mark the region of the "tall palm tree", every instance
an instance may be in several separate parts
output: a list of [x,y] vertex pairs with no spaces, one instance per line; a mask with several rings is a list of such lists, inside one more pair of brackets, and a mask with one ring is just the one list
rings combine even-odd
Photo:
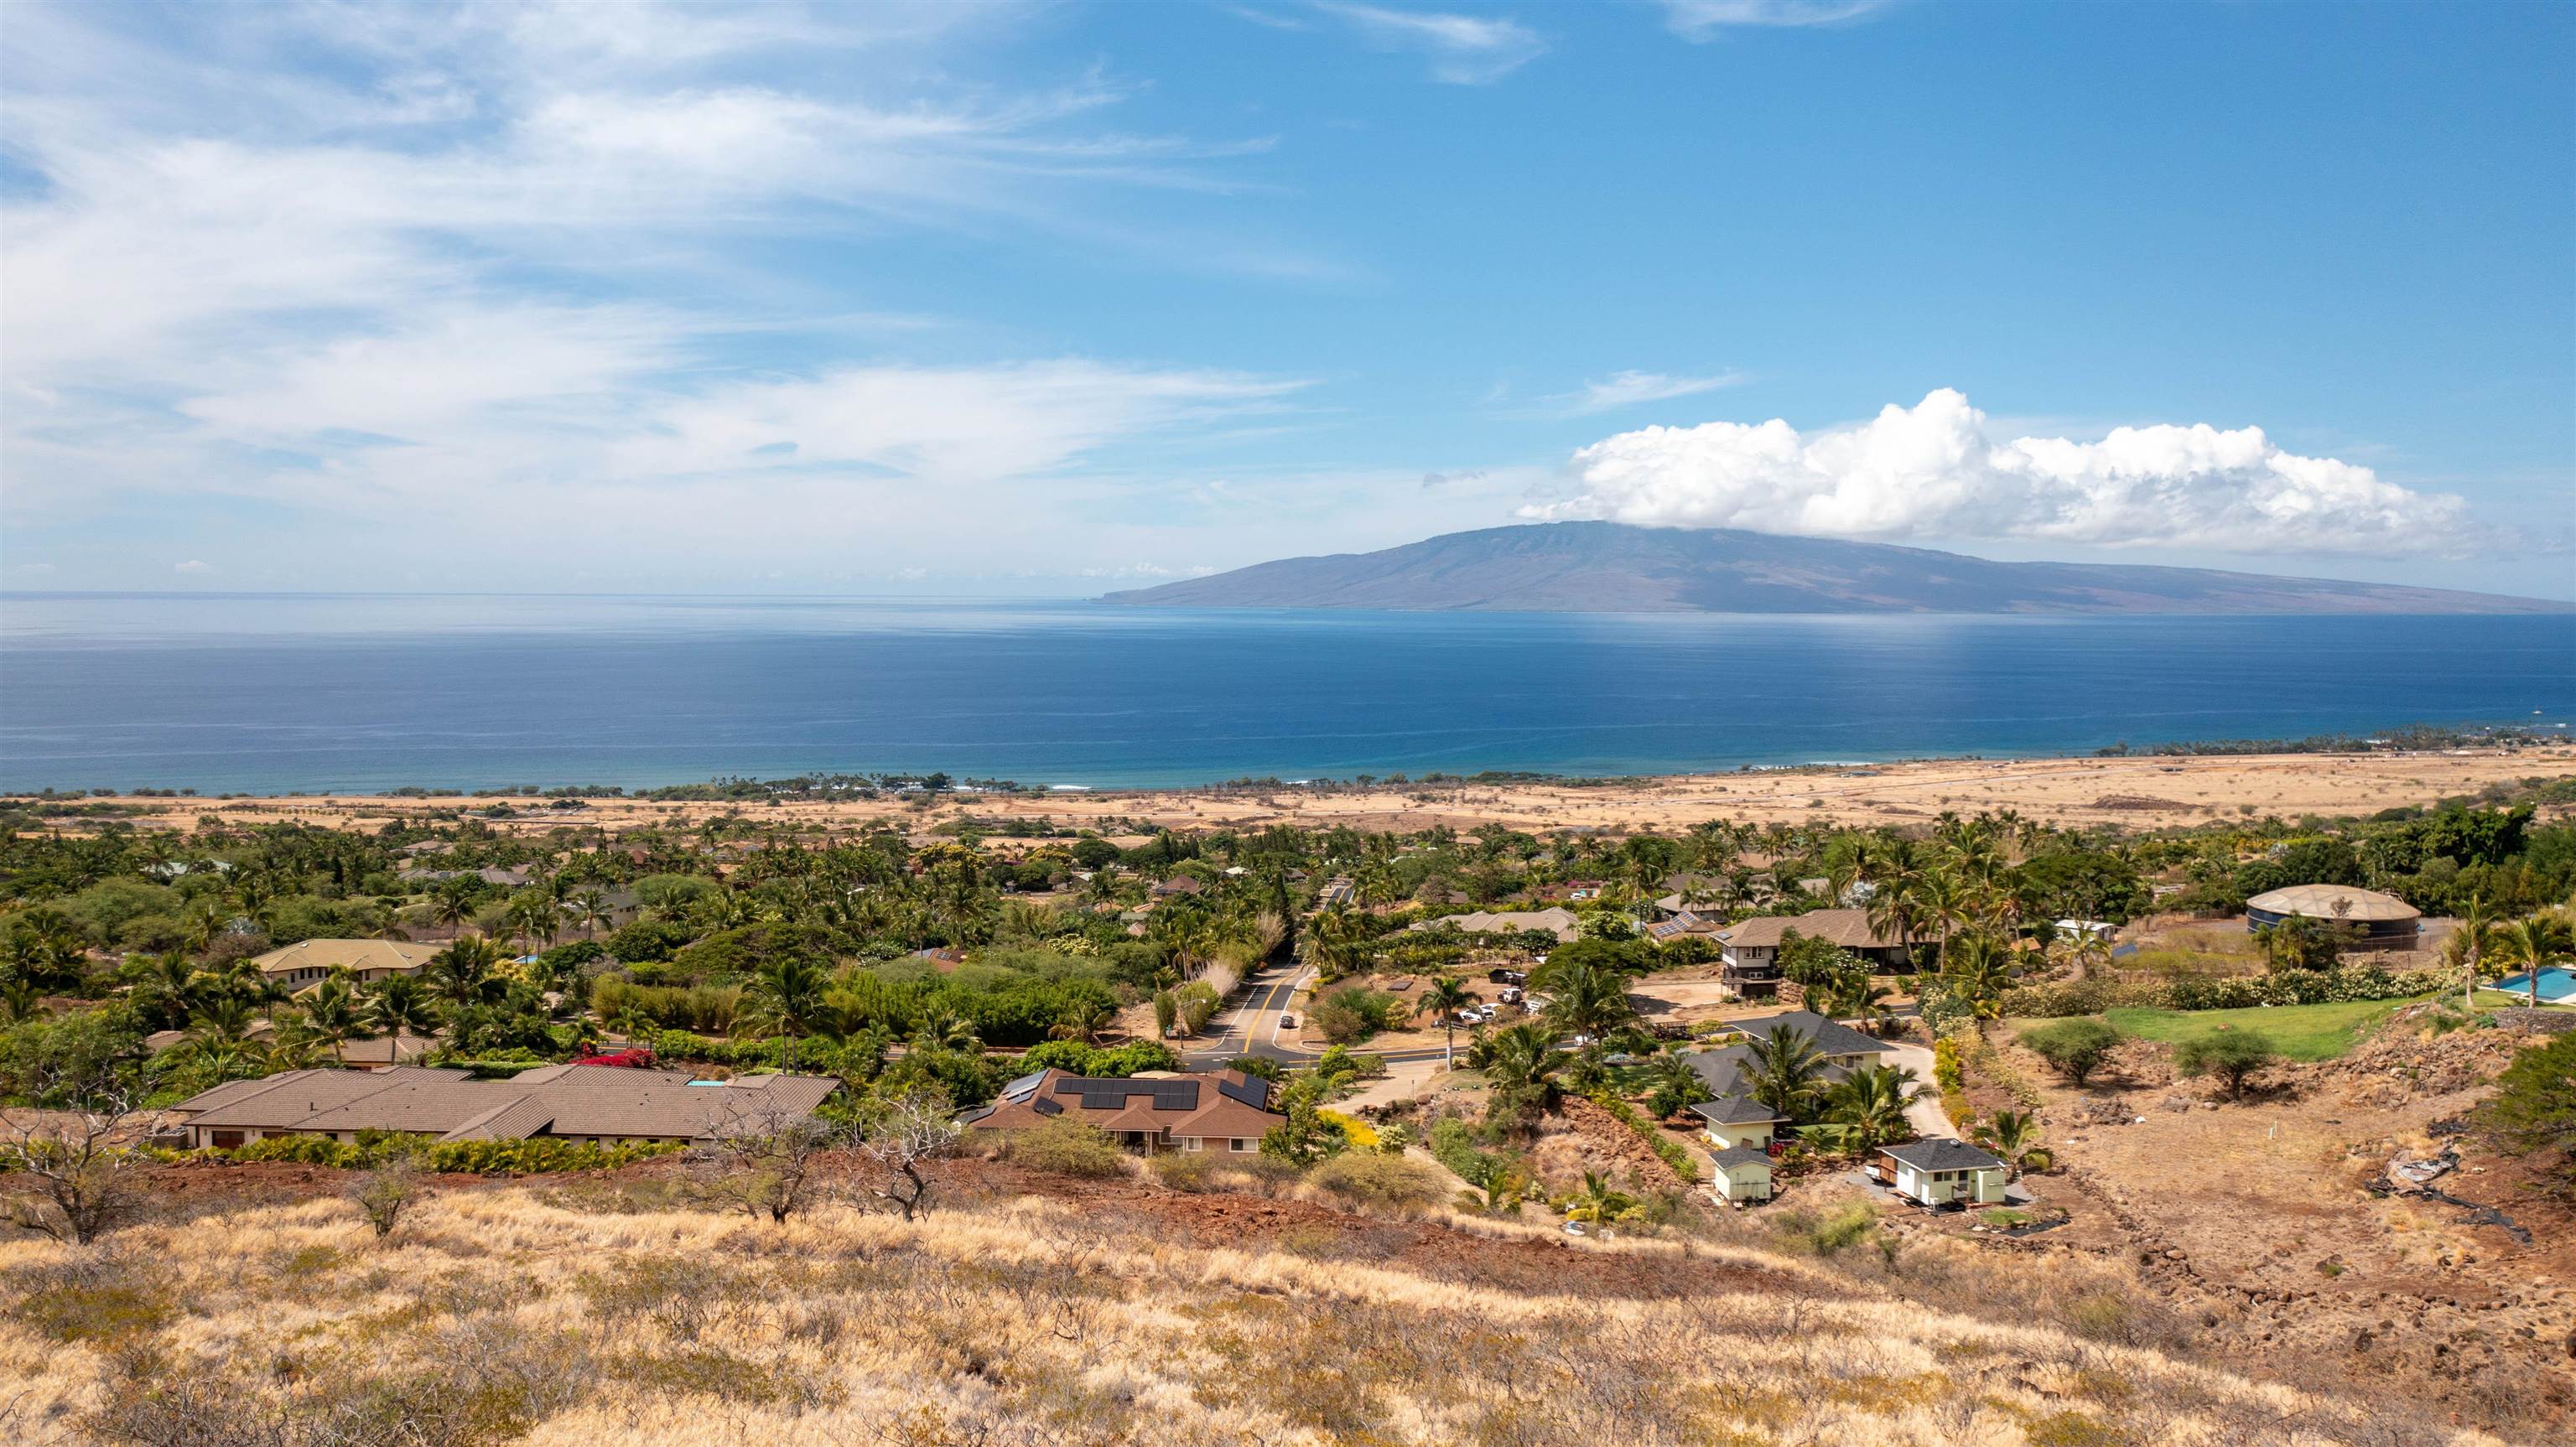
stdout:
[[1457,1012],[1474,998],[1462,982],[1453,976],[1442,975],[1426,986],[1414,1012],[1417,1018],[1429,1014],[1440,1020],[1444,1029],[1444,1069],[1454,1068],[1454,1030]]
[[796,1038],[810,1033],[829,1015],[825,997],[830,987],[829,975],[817,962],[803,956],[787,955],[768,960],[757,969],[744,990],[736,1029],[757,1035],[776,1035],[782,1039],[782,1069],[792,1072]]
[[2480,971],[2482,949],[2494,935],[2497,923],[2496,913],[2484,903],[2481,895],[2474,892],[2466,905],[2458,911],[2458,927],[2454,935],[2463,959],[2463,1010],[2473,1009],[2474,995]]
[[2554,915],[2535,914],[2498,927],[2495,934],[2495,948],[2499,957],[2519,967],[2525,974],[2529,990],[2529,1004],[2536,1009],[2540,1006],[2539,977],[2542,970],[2576,955],[2576,930],[2572,930],[2568,920]]
[[1823,1091],[1821,1078],[1827,1062],[1810,1033],[1792,1028],[1782,1027],[1750,1038],[1747,1046],[1749,1058],[1744,1071],[1753,1098],[1791,1121],[1805,1119]]
[[1950,957],[1943,960],[1941,974],[1967,1003],[1978,1018],[1991,1019],[1999,1017],[2003,993],[2011,984],[2011,954],[2000,939],[1981,930],[1958,937]]
[[1866,1151],[1913,1135],[1906,1108],[1924,1094],[1911,1070],[1903,1067],[1879,1067],[1860,1071],[1831,1087],[1824,1096],[1826,1118],[1836,1126],[1836,1136],[1847,1150]]
[[567,903],[567,909],[583,929],[585,939],[595,939],[599,927],[610,919],[611,914],[606,895],[596,888],[587,888],[573,895]]

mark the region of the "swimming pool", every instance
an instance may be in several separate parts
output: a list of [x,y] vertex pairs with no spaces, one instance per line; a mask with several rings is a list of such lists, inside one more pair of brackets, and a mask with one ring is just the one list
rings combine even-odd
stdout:
[[[2539,971],[2538,996],[2543,1003],[2576,1003],[2576,973],[2563,968],[2549,967]],[[2530,972],[2524,972],[2496,981],[2492,988],[2509,993],[2528,996],[2532,988]]]

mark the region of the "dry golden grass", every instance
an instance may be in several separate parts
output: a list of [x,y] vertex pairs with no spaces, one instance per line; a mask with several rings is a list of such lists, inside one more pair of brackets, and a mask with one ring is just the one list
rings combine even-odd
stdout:
[[[100,1252],[20,1239],[0,1247],[1,1442],[320,1447],[324,1444],[769,1444],[780,1447],[1228,1444],[1996,1444],[2492,1444],[2496,1438],[2395,1417],[2050,1327],[1988,1321],[1903,1302],[1827,1266],[1706,1242],[1567,1243],[1538,1227],[1488,1221],[1439,1240],[1450,1266],[1423,1270],[1349,1218],[1227,1246],[1163,1234],[1138,1212],[1031,1198],[973,1203],[914,1224],[834,1206],[778,1227],[671,1205],[649,1190],[570,1195],[529,1187],[453,1193],[423,1202],[381,1246],[348,1203],[326,1199],[132,1228]],[[1474,1269],[1480,1253],[1546,1250],[1551,1286],[1510,1288]]]

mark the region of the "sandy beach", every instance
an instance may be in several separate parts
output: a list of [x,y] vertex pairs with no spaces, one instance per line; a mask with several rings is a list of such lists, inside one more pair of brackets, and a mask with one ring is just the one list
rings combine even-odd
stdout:
[[[2254,815],[2358,815],[2477,793],[2490,785],[2576,776],[2576,745],[2440,752],[1931,761],[1674,776],[1604,783],[1557,781],[1499,785],[1386,785],[1322,789],[1237,787],[905,797],[781,803],[593,799],[581,810],[554,810],[528,797],[507,798],[522,814],[493,824],[508,832],[539,832],[569,823],[619,830],[733,814],[821,829],[857,829],[882,818],[920,835],[962,818],[1043,820],[1126,835],[1142,828],[1256,828],[1274,824],[1412,831],[1443,825],[1462,830],[1492,823],[1539,833],[1565,829],[1674,831],[1714,817],[1756,823],[1818,819],[1898,825],[1929,821],[1944,812],[2011,811],[2050,822],[2152,829]],[[143,827],[190,827],[203,814],[242,824],[290,821],[369,829],[405,817],[452,815],[506,801],[495,797],[281,796],[120,800],[150,811],[133,821]]]

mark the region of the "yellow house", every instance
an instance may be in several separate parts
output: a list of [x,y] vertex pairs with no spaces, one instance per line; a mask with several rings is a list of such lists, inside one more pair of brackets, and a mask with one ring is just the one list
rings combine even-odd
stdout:
[[1893,1188],[1898,1195],[1927,1207],[1951,1204],[2000,1204],[2005,1200],[2008,1165],[2000,1157],[1956,1139],[1930,1139],[1881,1148],[1880,1153],[1894,1162]]
[[1774,1139],[1775,1129],[1784,1119],[1771,1109],[1745,1096],[1726,1096],[1692,1106],[1690,1110],[1704,1120],[1704,1135],[1713,1147],[1721,1151],[1735,1148],[1766,1149]]

